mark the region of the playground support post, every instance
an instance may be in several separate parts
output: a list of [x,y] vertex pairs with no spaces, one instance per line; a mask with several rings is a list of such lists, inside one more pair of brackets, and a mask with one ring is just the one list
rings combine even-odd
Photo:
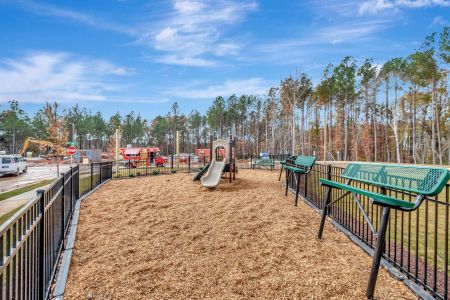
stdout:
[[210,139],[210,163],[211,163],[213,155],[213,137],[211,134]]

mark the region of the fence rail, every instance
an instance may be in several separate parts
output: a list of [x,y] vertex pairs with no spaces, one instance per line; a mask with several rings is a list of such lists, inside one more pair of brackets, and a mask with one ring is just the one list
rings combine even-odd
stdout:
[[[64,239],[68,229],[74,206],[79,197],[101,184],[106,180],[112,177],[112,162],[77,166],[62,174],[45,190],[40,190],[36,198],[29,202],[0,227],[0,300],[7,299],[47,299],[58,263],[59,256],[64,247]],[[89,169],[93,170],[87,176],[83,169]],[[85,181],[90,183],[89,188],[84,188]],[[95,179],[93,174],[99,174]]]
[[[154,164],[150,163],[146,160],[121,160],[116,163],[114,161],[113,172],[113,177],[119,178],[124,177],[136,177],[161,174],[167,174],[175,172],[186,172],[184,173],[196,172],[203,168],[209,161],[209,157],[200,157],[193,155],[180,156],[172,155],[168,155],[166,163],[162,166],[157,166]],[[238,169],[248,169],[252,168],[252,164],[256,162],[259,156],[251,155],[240,155],[236,157],[236,165]],[[274,160],[275,165],[274,168],[279,170],[281,167],[280,161],[284,160],[290,157],[290,154],[281,154],[277,155],[270,155],[269,157]]]
[[[419,209],[411,213],[398,211],[394,211],[391,215],[387,233],[384,254],[384,258],[409,278],[437,299],[449,299],[449,261],[450,257],[449,248],[449,235],[450,187],[448,183],[443,192],[436,197],[428,198]],[[331,205],[329,216],[373,250],[376,240],[362,213],[358,208],[351,194]],[[344,183],[344,179],[340,176],[345,168],[324,164],[316,164],[310,174],[300,181],[300,194],[311,204],[319,209],[323,209],[325,189],[321,187],[319,181],[320,177]],[[376,205],[372,205],[368,197],[360,196],[361,204],[368,213],[377,230],[382,210]],[[415,195],[388,188],[387,194],[403,200],[415,202]],[[358,182],[353,184],[357,187],[377,192],[379,188]],[[333,188],[332,195],[332,200],[342,196],[344,192]],[[295,191],[297,183],[295,179],[288,182],[290,188]]]

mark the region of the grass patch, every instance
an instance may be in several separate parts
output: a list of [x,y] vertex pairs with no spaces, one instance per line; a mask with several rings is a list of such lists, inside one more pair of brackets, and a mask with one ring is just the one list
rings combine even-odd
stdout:
[[0,201],[5,200],[14,196],[20,195],[21,194],[35,189],[49,184],[53,182],[55,180],[53,179],[47,179],[49,180],[44,180],[25,186],[21,188],[2,193],[0,195]]
[[[90,175],[88,176],[84,176],[80,178],[79,183],[79,189],[80,195],[82,195],[91,190],[91,179]],[[99,182],[100,178],[100,175],[98,174],[93,174],[93,180],[92,178],[93,186],[94,187],[95,187],[97,182]]]
[[0,217],[0,225],[1,225],[10,219],[15,213],[21,209],[24,205],[23,205],[19,207],[15,209],[14,209],[6,214]]

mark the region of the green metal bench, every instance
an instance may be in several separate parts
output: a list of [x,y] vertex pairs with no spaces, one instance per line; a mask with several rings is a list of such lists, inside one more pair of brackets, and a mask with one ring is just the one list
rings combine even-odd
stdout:
[[306,175],[310,173],[314,165],[316,160],[316,156],[306,156],[298,155],[292,163],[288,162],[284,164],[284,169],[286,170],[285,193],[286,197],[288,194],[288,184],[290,176],[297,177],[296,195],[295,200],[295,205],[297,207],[300,182],[300,175]]
[[[367,289],[366,294],[369,299],[373,298],[377,277],[384,246],[388,222],[391,208],[397,210],[408,212],[415,211],[428,196],[436,196],[443,190],[450,178],[450,174],[449,170],[442,168],[411,166],[404,165],[386,164],[349,163],[340,177],[346,179],[345,183],[338,182],[326,179],[320,179],[321,185],[328,188],[325,198],[325,204],[322,212],[322,216],[318,235],[318,239],[322,238],[325,221],[330,205],[342,199],[348,194],[352,194],[357,205],[377,240],[373,256],[372,266]],[[383,207],[380,225],[377,232],[369,217],[369,215],[364,209],[358,197],[359,196],[367,196],[373,204]],[[387,189],[393,190],[395,195],[398,192],[416,196],[415,202],[406,201],[386,194]],[[346,192],[331,203],[331,191],[333,188],[345,191]],[[378,192],[371,191],[367,189],[361,188],[361,184],[365,184],[372,187],[378,188]],[[351,185],[353,182],[357,183],[358,187]]]
[[279,182],[281,179],[282,173],[285,165],[288,164],[292,164],[294,160],[295,160],[297,156],[290,156],[288,159],[280,161],[281,167],[280,173],[279,176]]
[[270,167],[271,170],[273,170],[275,165],[275,163],[273,159],[267,158],[262,158],[264,159],[260,159],[256,160],[256,162],[252,164],[252,168],[255,169],[255,166],[266,167]]

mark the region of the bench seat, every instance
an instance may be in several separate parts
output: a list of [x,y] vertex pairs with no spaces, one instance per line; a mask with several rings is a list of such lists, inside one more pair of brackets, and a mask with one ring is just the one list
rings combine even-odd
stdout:
[[[410,165],[391,164],[357,163],[349,163],[346,167],[341,176],[348,181],[343,183],[321,178],[320,183],[327,188],[318,235],[319,240],[322,237],[325,221],[329,208],[331,204],[344,198],[349,192],[353,193],[354,199],[363,216],[376,238],[376,242],[372,260],[372,265],[367,286],[366,295],[368,299],[373,299],[377,277],[384,248],[390,215],[390,209],[398,210],[408,212],[418,209],[422,202],[427,199],[427,196],[437,196],[446,186],[450,178],[450,173],[448,169],[444,168],[427,167]],[[380,222],[374,225],[367,212],[356,195],[360,195],[368,197],[372,203],[382,207]],[[393,197],[384,193],[388,189],[392,191],[416,196],[415,202],[410,202]],[[348,192],[340,196],[332,203],[332,188]],[[351,181],[359,184],[365,184],[365,189],[359,188],[351,185]],[[377,192],[370,191],[373,188],[378,188]],[[371,217],[378,218],[378,213]]]
[[340,183],[326,179],[320,178],[320,184],[326,186],[336,188],[352,192],[361,195],[369,197],[373,202],[375,204],[382,206],[388,206],[392,208],[407,209],[413,209],[416,203],[397,199],[390,196],[377,193],[362,189],[342,183]]
[[300,178],[302,174],[305,178],[305,185],[306,183],[306,177],[311,171],[315,163],[316,157],[312,156],[303,156],[301,155],[297,156],[293,156],[283,162],[282,167],[280,173],[279,180],[281,179],[281,175],[284,167],[286,172],[285,193],[286,197],[288,194],[289,182],[289,178],[295,179],[295,176],[297,182],[295,198],[295,206],[297,206],[298,201],[300,182]]
[[302,174],[306,172],[306,170],[302,168],[298,168],[293,166],[287,165],[285,165],[285,169],[291,171],[295,173],[299,173]]

